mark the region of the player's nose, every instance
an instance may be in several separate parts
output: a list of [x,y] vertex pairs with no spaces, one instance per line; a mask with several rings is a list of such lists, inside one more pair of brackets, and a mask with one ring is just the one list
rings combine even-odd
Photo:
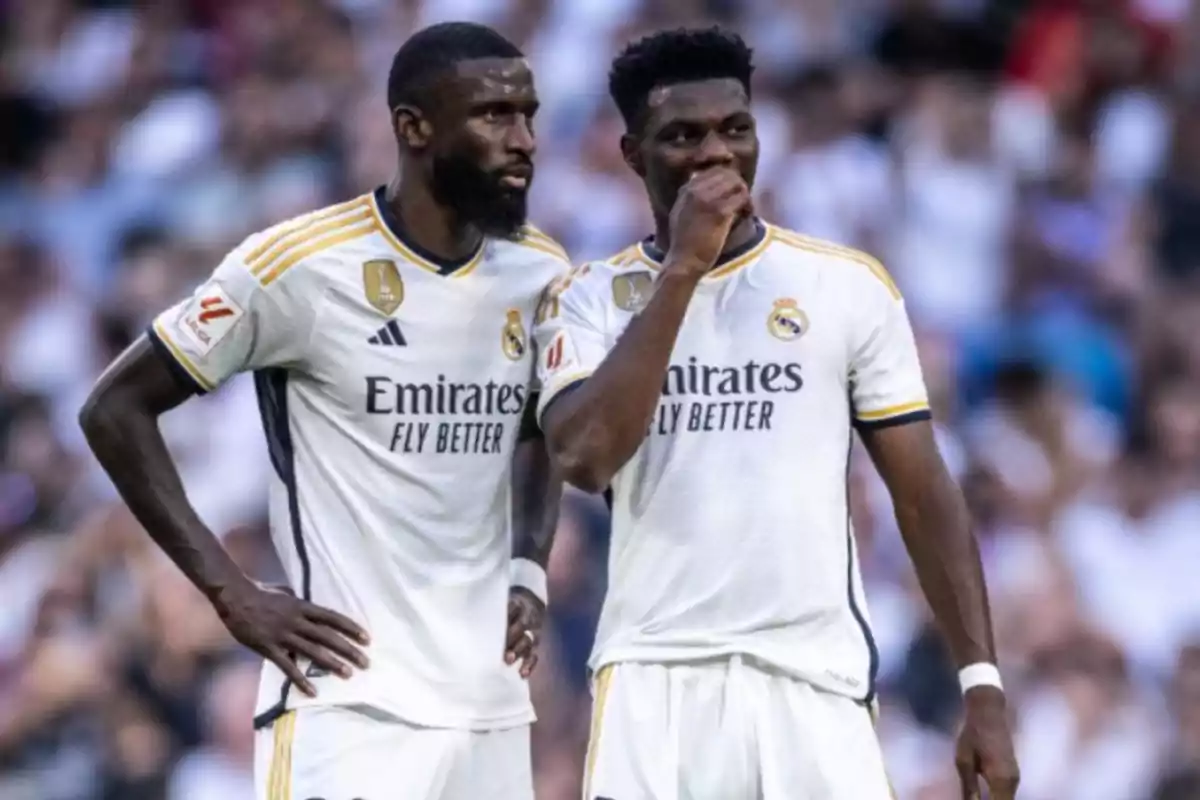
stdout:
[[734,154],[722,136],[717,131],[710,131],[700,143],[696,153],[696,168],[701,170],[713,167],[724,166],[731,166],[735,160]]
[[505,145],[509,152],[522,154],[531,159],[536,150],[536,138],[529,120],[523,115],[517,115],[517,119],[508,127]]

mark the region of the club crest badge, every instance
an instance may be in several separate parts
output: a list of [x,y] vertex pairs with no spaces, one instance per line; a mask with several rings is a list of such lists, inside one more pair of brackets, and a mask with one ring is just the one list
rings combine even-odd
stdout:
[[506,317],[506,321],[501,332],[501,346],[504,353],[510,360],[517,361],[523,358],[527,350],[527,341],[525,328],[518,309],[508,309]]
[[791,341],[799,338],[805,334],[809,327],[809,321],[806,314],[799,308],[797,302],[790,298],[782,298],[775,301],[767,320],[767,329],[772,336],[783,341]]

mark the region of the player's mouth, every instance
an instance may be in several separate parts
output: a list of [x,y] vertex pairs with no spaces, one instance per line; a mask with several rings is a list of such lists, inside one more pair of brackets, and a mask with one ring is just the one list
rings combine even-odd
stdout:
[[499,183],[504,187],[517,190],[524,190],[528,188],[532,178],[533,169],[531,165],[521,165],[503,170],[500,174]]

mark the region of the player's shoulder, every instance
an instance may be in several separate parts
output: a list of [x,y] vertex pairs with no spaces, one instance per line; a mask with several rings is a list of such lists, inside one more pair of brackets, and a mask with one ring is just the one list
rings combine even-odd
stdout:
[[559,301],[586,313],[604,315],[615,309],[636,312],[649,297],[653,289],[655,272],[650,262],[646,261],[636,244],[610,256],[581,262],[549,284],[546,294],[547,302],[552,305]]
[[547,270],[547,280],[565,272],[570,269],[570,258],[566,249],[556,240],[533,225],[525,224],[515,237],[496,240],[496,246],[505,260],[516,259],[523,263],[542,267]]
[[572,286],[578,285],[582,291],[594,292],[600,290],[602,294],[613,282],[644,281],[648,286],[653,283],[656,267],[643,256],[639,244],[635,244],[608,256],[581,262],[573,268],[567,279]]
[[781,257],[785,262],[795,263],[798,259],[804,266],[828,271],[822,277],[851,289],[859,289],[866,285],[883,288],[896,299],[900,299],[900,292],[893,279],[881,261],[867,252],[826,240],[806,235],[775,224],[769,224],[768,254]]
[[231,258],[247,270],[263,287],[272,285],[286,275],[294,276],[305,272],[304,268],[318,261],[345,255],[364,238],[381,231],[381,223],[370,193],[298,215],[251,234],[232,251]]
[[657,267],[643,255],[640,244],[636,243],[610,255],[582,262],[573,268],[570,278],[572,283],[587,287],[607,286],[614,279],[636,275],[644,275],[652,281]]

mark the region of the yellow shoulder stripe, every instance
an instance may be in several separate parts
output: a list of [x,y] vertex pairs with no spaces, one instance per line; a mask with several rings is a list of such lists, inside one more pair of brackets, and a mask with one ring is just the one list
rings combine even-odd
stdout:
[[265,287],[271,284],[294,265],[317,253],[338,245],[373,233],[379,230],[373,219],[368,219],[365,224],[356,225],[348,224],[340,226],[328,235],[321,238],[307,240],[303,246],[294,248],[287,256],[276,262],[269,272],[260,275],[260,283]]
[[363,205],[367,202],[367,197],[360,197],[341,203],[303,216],[289,224],[285,224],[276,232],[247,255],[245,260],[248,265],[259,260],[265,253],[283,240],[305,229],[313,224],[339,215]]
[[547,253],[558,256],[565,260],[569,261],[569,256],[561,244],[532,225],[528,223],[523,230],[523,235],[516,243]]
[[605,259],[605,261],[614,266],[623,266],[638,258],[640,254],[640,249],[638,244],[634,244]]
[[527,236],[517,243],[523,246],[553,255],[565,261],[570,261],[564,248],[551,240],[545,240],[533,238]]
[[281,238],[275,246],[256,258],[247,260],[247,266],[255,276],[261,276],[286,253],[304,245],[325,234],[359,223],[372,220],[371,209],[354,207],[344,212],[321,221],[314,220],[310,223]]
[[539,228],[531,223],[525,223],[523,230],[526,236],[528,236],[543,239],[549,241],[553,241],[553,238],[551,237]]
[[772,235],[776,240],[799,249],[821,254],[839,257],[864,266],[887,287],[894,299],[900,300],[902,296],[894,281],[882,263],[865,252],[810,237],[788,230],[772,226]]

